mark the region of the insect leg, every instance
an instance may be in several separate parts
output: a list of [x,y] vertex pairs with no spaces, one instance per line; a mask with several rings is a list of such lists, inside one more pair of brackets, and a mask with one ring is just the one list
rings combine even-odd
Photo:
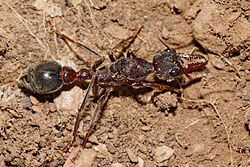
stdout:
[[92,70],[92,72],[96,72],[96,68],[97,68],[104,62],[105,58],[102,56],[98,56],[101,58],[95,62],[94,63],[91,68]]
[[81,104],[79,108],[77,113],[76,120],[73,130],[72,138],[65,147],[60,150],[63,152],[65,152],[69,146],[71,146],[74,141],[76,137],[76,134],[78,130],[80,122],[80,115],[83,110],[84,107],[87,99],[89,95],[91,89],[96,78],[96,76],[93,76],[89,85],[88,86],[87,91]]
[[136,58],[135,54],[132,52],[133,51],[129,49],[127,53],[127,57],[130,58],[132,56],[134,58]]
[[99,104],[94,112],[93,117],[92,115],[92,119],[90,123],[89,128],[87,131],[87,133],[84,138],[84,140],[81,146],[81,149],[79,149],[79,150],[75,157],[74,157],[70,160],[74,162],[77,158],[79,154],[80,150],[85,147],[86,144],[89,136],[90,136],[90,134],[95,125],[95,123],[97,119],[97,117],[105,104],[108,98],[110,93],[112,92],[114,88],[112,87],[108,88],[107,89],[103,95],[102,95],[98,101]]
[[[137,36],[143,27],[142,25],[140,28],[138,28],[136,32],[131,36],[123,40],[117,44],[114,48],[110,50],[109,55],[110,60],[113,62],[117,59],[118,59],[122,56],[122,52],[123,54],[130,46],[134,41]],[[116,52],[116,55],[114,55],[115,53],[113,52]]]
[[107,89],[105,92],[100,98],[98,102],[99,104],[94,113],[92,119],[90,123],[89,128],[82,144],[82,148],[84,148],[88,139],[89,135],[90,135],[91,131],[93,128],[97,119],[98,114],[99,114],[102,109],[108,98],[110,93],[112,92],[114,88],[112,87],[108,88]]
[[160,84],[156,83],[140,82],[141,83],[137,83],[133,85],[133,88],[142,88],[149,87],[154,89],[163,90],[168,90],[173,91],[179,93],[180,93],[180,90],[176,88],[172,87],[168,85]]
[[62,33],[53,26],[50,20],[47,21],[50,26],[51,26],[53,31],[64,40],[67,40],[73,43],[79,47],[93,54],[94,55],[99,56],[97,57],[101,57],[100,55],[91,49],[84,45],[74,40]]

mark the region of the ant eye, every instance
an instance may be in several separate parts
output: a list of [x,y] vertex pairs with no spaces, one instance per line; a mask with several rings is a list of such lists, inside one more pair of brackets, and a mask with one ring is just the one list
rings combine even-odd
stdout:
[[172,51],[173,50],[167,49],[167,53],[171,53]]
[[170,73],[170,74],[174,76],[175,74],[176,76],[176,71],[175,70],[171,70]]

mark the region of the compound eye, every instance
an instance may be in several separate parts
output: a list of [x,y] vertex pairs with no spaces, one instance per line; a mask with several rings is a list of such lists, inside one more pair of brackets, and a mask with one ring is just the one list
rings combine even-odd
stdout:
[[171,53],[173,51],[171,49],[167,49],[166,51],[167,53]]
[[175,76],[176,75],[176,71],[175,70],[171,70],[170,73],[171,76]]

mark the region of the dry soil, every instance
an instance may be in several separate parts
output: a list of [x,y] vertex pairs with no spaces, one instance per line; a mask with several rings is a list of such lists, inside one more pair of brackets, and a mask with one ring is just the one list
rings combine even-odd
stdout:
[[[212,167],[217,166],[248,166],[250,162],[250,140],[249,136],[250,108],[250,85],[249,38],[250,26],[249,19],[250,4],[248,0],[117,0],[85,0],[81,1],[71,0],[10,0],[0,2],[0,156],[0,166],[81,166],[111,166],[115,167],[130,166],[140,167],[173,166],[183,166],[187,167],[200,166]],[[74,125],[77,107],[84,95],[86,88],[77,85],[68,87],[52,95],[39,95],[18,87],[17,81],[21,73],[33,63],[43,60],[56,60],[68,64],[75,64],[75,69],[88,68],[98,58],[70,43],[69,46],[53,32],[47,24],[47,20],[51,20],[58,30],[87,46],[105,57],[105,64],[109,64],[108,52],[123,39],[133,34],[140,26],[145,25],[133,44],[129,47],[137,56],[150,61],[155,53],[165,49],[164,45],[158,40],[158,35],[162,35],[167,44],[179,52],[190,54],[200,54],[206,57],[209,61],[206,67],[189,75],[193,77],[200,77],[200,79],[190,82],[182,75],[184,82],[182,95],[174,92],[161,92],[151,89],[135,90],[129,87],[122,87],[112,93],[100,117],[86,146],[88,150],[80,153],[79,162],[72,164],[69,157],[74,155],[87,129],[92,113],[98,104],[97,99],[90,97],[85,108],[87,114],[83,115],[75,144],[64,153],[59,150],[71,139],[71,131]],[[84,156],[88,158],[87,162],[83,160]],[[172,84],[178,88],[178,84]]]

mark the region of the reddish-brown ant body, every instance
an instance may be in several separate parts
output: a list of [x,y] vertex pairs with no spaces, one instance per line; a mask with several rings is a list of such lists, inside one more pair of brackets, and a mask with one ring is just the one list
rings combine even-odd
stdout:
[[[134,88],[143,88],[148,87],[156,89],[178,91],[178,90],[158,81],[170,81],[184,73],[190,80],[192,78],[187,74],[188,72],[205,66],[208,61],[203,56],[199,55],[184,54],[178,53],[173,49],[171,48],[159,37],[160,41],[168,48],[159,53],[156,53],[153,57],[153,62],[151,63],[142,58],[138,58],[130,51],[128,51],[127,56],[116,60],[112,53],[109,56],[112,63],[98,68],[104,61],[105,58],[83,45],[62,34],[54,28],[54,31],[65,40],[71,41],[80,47],[89,51],[100,58],[92,66],[90,70],[86,69],[82,69],[77,72],[70,67],[61,65],[55,61],[42,61],[28,68],[28,70],[24,73],[20,79],[20,83],[26,88],[36,93],[43,94],[52,93],[59,90],[64,84],[71,84],[77,80],[84,81],[87,79],[91,79],[82,103],[78,110],[76,121],[73,131],[73,138],[61,151],[65,151],[72,143],[75,140],[80,121],[80,114],[83,109],[91,89],[94,96],[99,97],[98,105],[92,117],[89,128],[83,142],[82,147],[84,148],[96,120],[98,114],[102,109],[110,94],[116,87],[120,87],[126,85],[131,86]],[[126,40],[130,41],[134,40],[141,28],[140,28],[135,35]]]

